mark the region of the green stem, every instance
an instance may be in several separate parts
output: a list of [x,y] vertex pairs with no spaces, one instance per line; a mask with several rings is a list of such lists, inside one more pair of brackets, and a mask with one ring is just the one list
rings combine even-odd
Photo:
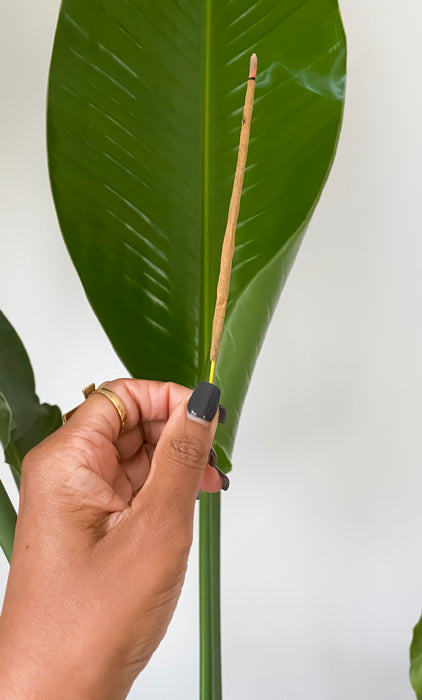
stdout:
[[199,593],[200,615],[200,700],[221,700],[222,696],[221,671],[220,601],[220,494],[201,493],[200,504],[199,543]]
[[9,562],[10,562],[12,554],[15,529],[17,516],[13,506],[2,482],[0,480],[0,545]]

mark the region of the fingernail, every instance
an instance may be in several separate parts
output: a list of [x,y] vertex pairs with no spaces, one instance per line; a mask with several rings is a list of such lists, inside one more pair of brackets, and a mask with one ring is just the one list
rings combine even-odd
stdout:
[[226,414],[227,416],[226,408],[220,404],[219,407],[219,416],[218,420],[219,424],[224,424],[226,421]]
[[230,480],[228,476],[217,466],[217,455],[215,450],[211,447],[209,455],[209,460],[208,462],[211,467],[215,468],[221,478],[222,482],[221,490],[227,491],[230,485]]
[[220,475],[222,483],[221,488],[223,491],[227,491],[229,488],[230,484],[230,480],[228,476],[217,466],[215,465],[214,467]]
[[219,405],[220,389],[211,383],[205,382],[200,382],[195,389],[189,400],[187,408],[190,415],[194,417],[199,418],[208,422],[212,421],[217,411]]

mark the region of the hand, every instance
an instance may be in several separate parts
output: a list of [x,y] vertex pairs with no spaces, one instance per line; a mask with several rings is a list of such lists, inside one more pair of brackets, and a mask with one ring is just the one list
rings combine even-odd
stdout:
[[192,392],[178,385],[138,380],[116,380],[106,385],[121,398],[129,413],[125,429],[119,436],[120,420],[113,403],[100,394],[90,396],[65,425],[28,453],[23,463],[19,511],[12,562],[0,627],[0,685],[4,700],[71,698],[113,700],[126,697],[133,682],[163,638],[174,611],[183,584],[192,537],[194,507],[198,488],[212,492],[221,489],[221,477],[207,462],[218,420],[218,397],[211,401],[214,418],[208,421],[190,417],[186,407]]

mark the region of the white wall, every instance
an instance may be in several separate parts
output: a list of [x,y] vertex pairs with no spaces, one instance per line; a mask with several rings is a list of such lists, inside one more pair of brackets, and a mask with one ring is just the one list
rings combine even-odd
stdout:
[[[223,496],[223,640],[225,697],[229,700],[305,700],[413,700],[408,680],[408,644],[422,605],[421,507],[422,476],[421,411],[422,377],[422,249],[420,217],[421,149],[421,6],[417,0],[341,0],[349,44],[348,96],[344,126],[335,166],[275,316],[250,389],[237,442],[231,491]],[[21,334],[34,364],[41,399],[69,408],[78,402],[82,386],[124,373],[86,301],[58,231],[47,178],[44,125],[46,78],[58,5],[50,0],[14,0],[3,7],[0,31],[1,110],[0,227],[0,306]],[[167,638],[132,691],[131,698],[194,700],[197,696],[196,553],[194,549],[184,595]],[[4,588],[8,568],[2,558],[0,575]]]

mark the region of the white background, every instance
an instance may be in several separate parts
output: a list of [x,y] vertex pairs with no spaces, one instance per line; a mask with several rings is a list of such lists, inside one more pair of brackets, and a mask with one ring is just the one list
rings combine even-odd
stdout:
[[[231,491],[224,495],[222,563],[224,689],[227,700],[413,700],[408,680],[408,645],[422,605],[421,491],[422,487],[421,405],[422,383],[422,249],[420,218],[421,148],[421,6],[417,0],[341,0],[349,47],[348,90],[344,126],[335,165],[271,326],[250,387],[237,440]],[[59,233],[47,177],[45,134],[45,97],[48,67],[58,6],[51,0],[3,2],[0,30],[1,112],[0,223],[0,306],[23,338],[34,366],[40,398],[68,409],[80,400],[80,387],[125,373],[88,305]],[[129,697],[153,700],[194,700],[197,696],[197,560],[195,543],[184,593],[168,635]],[[1,589],[6,582],[7,564],[0,557]]]

